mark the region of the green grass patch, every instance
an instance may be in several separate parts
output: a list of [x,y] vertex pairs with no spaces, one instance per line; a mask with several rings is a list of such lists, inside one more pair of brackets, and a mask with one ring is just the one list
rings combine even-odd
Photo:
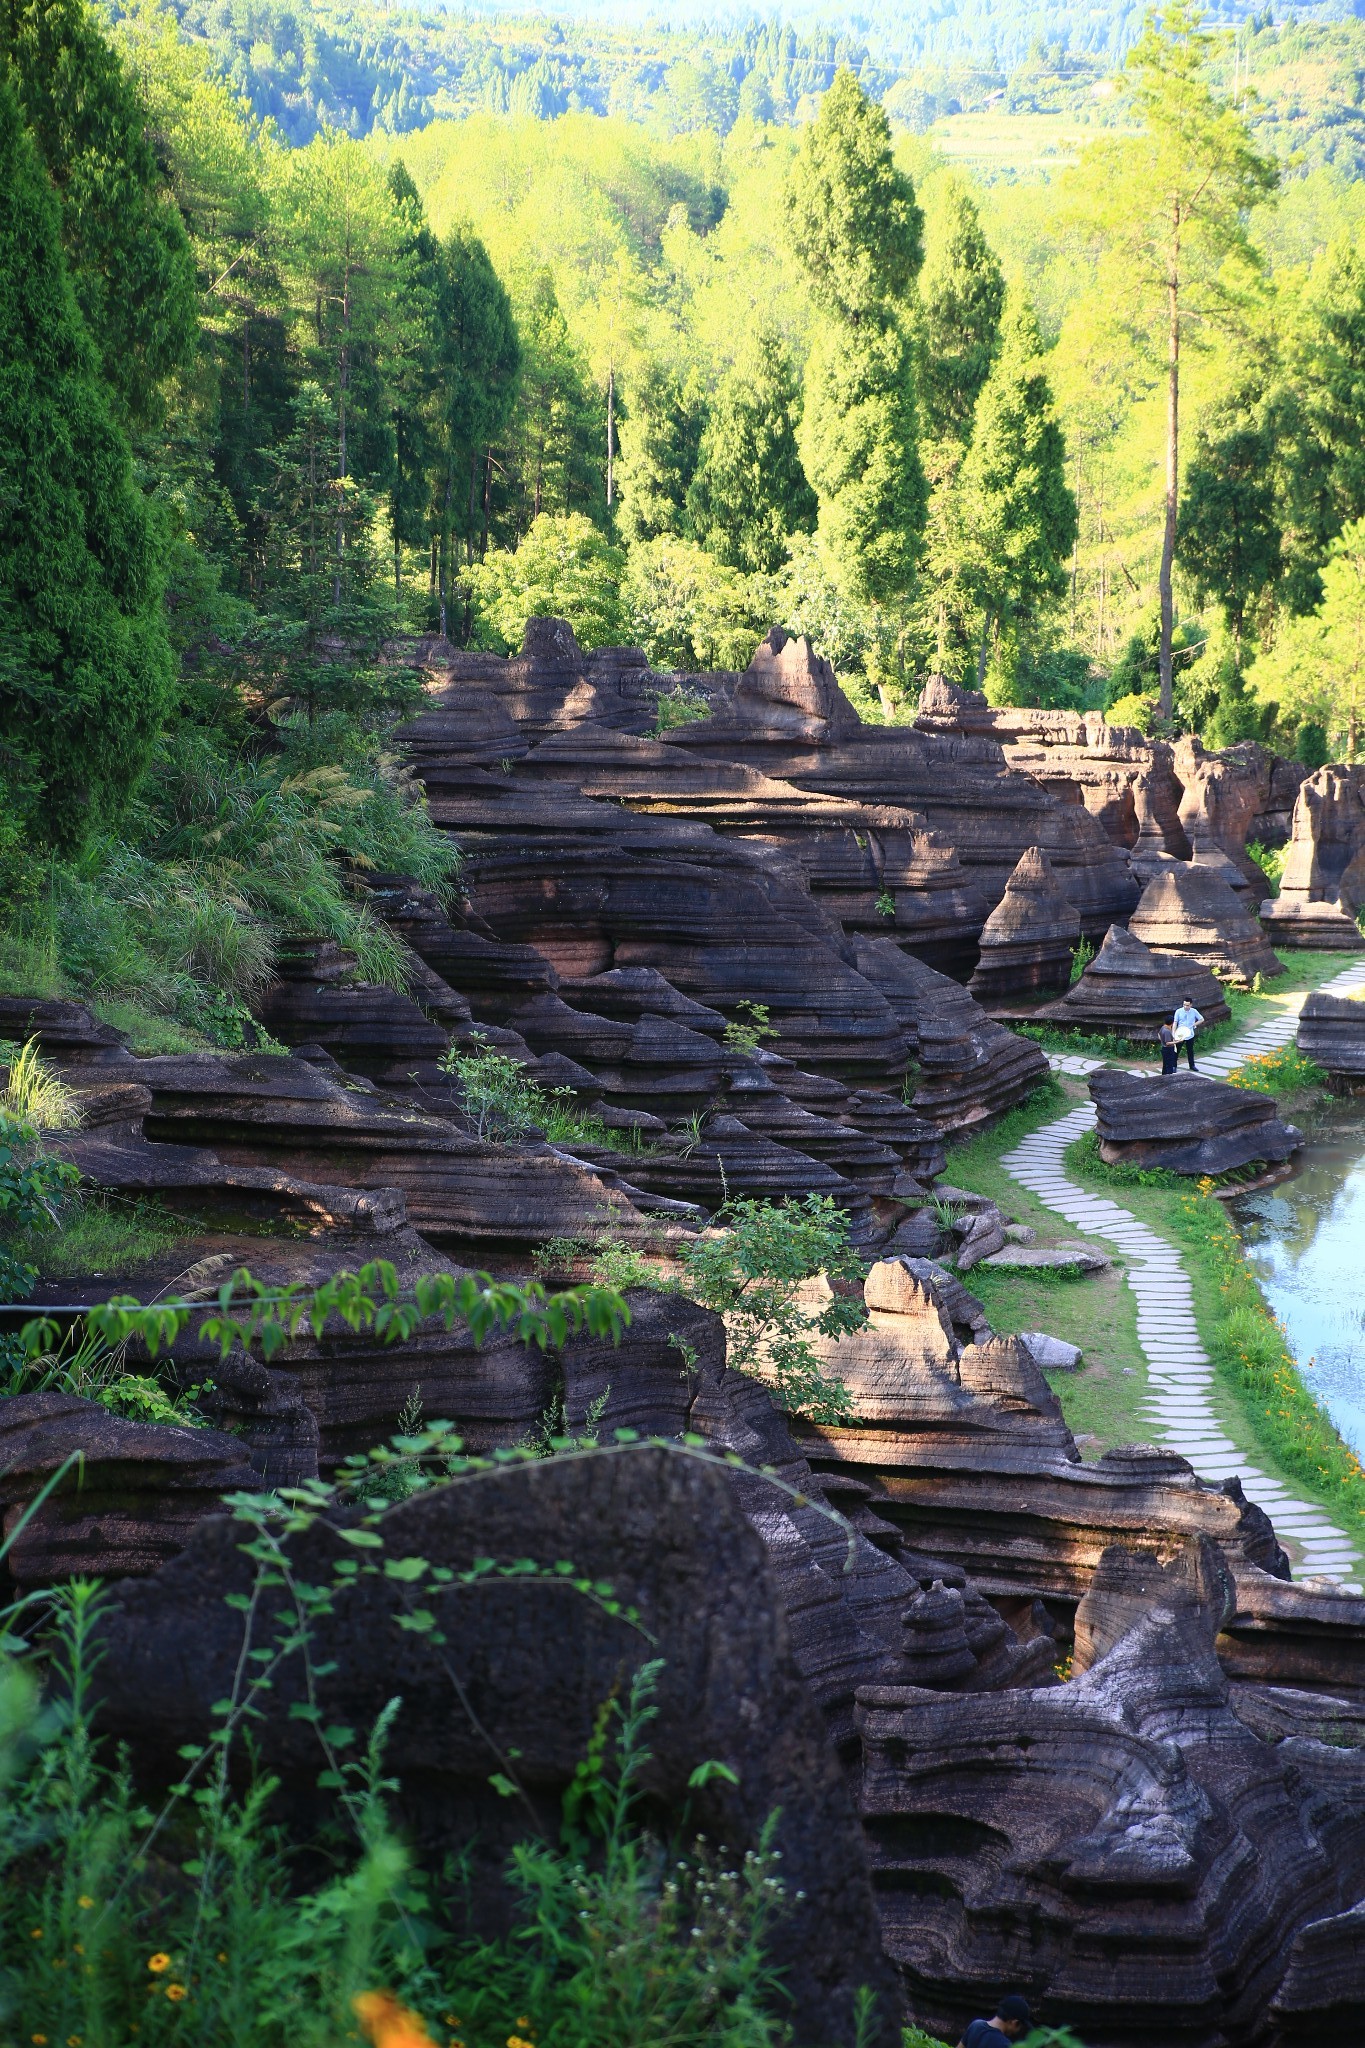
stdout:
[[[964,1276],[964,1284],[981,1300],[993,1327],[1003,1335],[1039,1328],[1080,1346],[1086,1357],[1080,1372],[1049,1375],[1068,1424],[1090,1457],[1116,1445],[1146,1439],[1151,1431],[1140,1415],[1147,1382],[1145,1359],[1136,1337],[1136,1305],[1118,1267],[1090,1276],[977,1266]],[[999,1123],[949,1151],[944,1180],[994,1200],[1005,1214],[1036,1229],[1043,1244],[1074,1235],[1062,1219],[1011,1177],[999,1160],[1026,1136],[1066,1113],[1080,1096],[1080,1089],[1054,1077]]]
[[59,1224],[51,1230],[29,1230],[5,1239],[5,1248],[44,1278],[129,1273],[149,1263],[196,1234],[196,1225],[152,1201],[129,1201],[106,1193],[83,1193],[63,1210]]
[[1126,1169],[1106,1169],[1083,1139],[1067,1149],[1066,1170],[1080,1182],[1107,1191],[1122,1185],[1124,1206],[1181,1252],[1191,1283],[1196,1326],[1216,1368],[1211,1404],[1233,1441],[1276,1479],[1329,1509],[1354,1539],[1365,1540],[1365,1472],[1301,1377],[1282,1330],[1266,1304],[1233,1229],[1209,1184],[1192,1185],[1176,1176],[1121,1178]]
[[[1061,1403],[1064,1416],[1086,1457],[1098,1456],[1115,1445],[1149,1440],[1151,1423],[1142,1414],[1147,1385],[1146,1362],[1137,1338],[1135,1301],[1118,1266],[1099,1274],[1069,1276],[978,1266],[963,1276],[964,1283],[981,1302],[994,1329],[1004,1336],[1040,1329],[1081,1347],[1085,1359],[1079,1371],[1046,1375]],[[1055,1232],[1060,1219],[1052,1217]]]

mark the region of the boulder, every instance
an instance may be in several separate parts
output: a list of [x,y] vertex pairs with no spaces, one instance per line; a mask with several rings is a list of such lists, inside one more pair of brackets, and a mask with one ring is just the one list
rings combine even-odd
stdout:
[[1260,927],[1224,880],[1211,868],[1192,863],[1162,868],[1148,883],[1129,922],[1129,930],[1151,948],[1182,955],[1237,983],[1249,984],[1257,973],[1268,978],[1285,972]]
[[1279,1165],[1304,1143],[1301,1131],[1280,1121],[1274,1099],[1253,1090],[1238,1088],[1199,1074],[1147,1077],[1105,1067],[1089,1076],[1089,1090],[1096,1107],[1100,1157],[1108,1164],[1128,1164],[1198,1176],[1214,1176],[1253,1164]]
[[1111,1033],[1137,1042],[1156,1043],[1161,1022],[1169,1022],[1176,1008],[1189,996],[1209,1026],[1226,1021],[1230,1014],[1223,990],[1215,975],[1201,962],[1178,953],[1151,949],[1130,930],[1112,925],[1096,955],[1062,997],[1035,1013],[1036,1020],[1095,1033]]
[[1352,1092],[1365,1085],[1365,1001],[1358,998],[1338,997],[1316,991],[1307,996],[1299,1016],[1296,1040],[1298,1051],[1326,1070],[1330,1085],[1338,1092]]
[[1006,887],[1005,894],[981,930],[979,959],[968,986],[972,994],[987,1003],[1011,995],[1065,986],[1069,978],[1072,956],[1081,936],[1080,917],[1060,887],[1045,854],[1036,846],[1023,853]]
[[1008,1244],[985,1259],[984,1263],[992,1267],[1013,1270],[1061,1271],[1094,1273],[1107,1269],[1113,1262],[1091,1243],[1080,1241],[1067,1241],[1053,1246],[1043,1247]]
[[1324,767],[1302,781],[1294,804],[1290,835],[1278,896],[1262,905],[1264,927],[1275,944],[1326,950],[1358,951],[1365,947],[1355,916],[1365,903],[1365,766]]
[[[556,1826],[559,1802],[589,1744],[598,1707],[649,1659],[662,1656],[642,1787],[665,1835],[702,1833],[737,1856],[755,1847],[772,1814],[788,1904],[770,1936],[769,1956],[787,1986],[796,2038],[817,2048],[855,2041],[853,1991],[864,1982],[878,1991],[877,2048],[897,2040],[895,1988],[883,1959],[856,1810],[792,1649],[777,1583],[723,1471],[681,1454],[643,1444],[590,1460],[547,1459],[445,1485],[388,1510],[378,1526],[389,1560],[422,1559],[439,1573],[470,1572],[477,1558],[533,1559],[543,1577],[422,1584],[420,1596],[442,1632],[432,1639],[397,1626],[413,1603],[399,1580],[361,1574],[315,1619],[312,1680],[296,1651],[272,1672],[272,1712],[254,1724],[255,1767],[280,1781],[269,1811],[299,1843],[313,1843],[336,1819],[336,1800],[319,1786],[317,1735],[289,1712],[316,1697],[328,1721],[368,1730],[395,1695],[401,1700],[385,1746],[394,1824],[435,1879],[455,1852],[468,1854],[475,1932],[505,1929],[513,1900],[502,1879],[511,1845],[541,1825]],[[119,1588],[101,1626],[100,1728],[127,1746],[141,1786],[159,1792],[179,1774],[182,1744],[207,1740],[242,1651],[242,1616],[225,1602],[251,1592],[253,1569],[232,1523],[213,1520],[156,1580]],[[332,1585],[336,1564],[353,1555],[326,1517],[287,1542],[294,1572],[307,1584]],[[554,1576],[561,1559],[587,1579],[609,1582],[627,1615],[611,1613]],[[259,1634],[271,1641],[283,1588],[259,1599]],[[514,1774],[526,1799],[501,1800],[489,1780],[496,1770]],[[697,1788],[693,1774],[714,1759],[728,1767]]]
[[1076,1371],[1084,1363],[1082,1349],[1064,1340],[1040,1331],[1019,1332],[1019,1341],[1042,1371]]

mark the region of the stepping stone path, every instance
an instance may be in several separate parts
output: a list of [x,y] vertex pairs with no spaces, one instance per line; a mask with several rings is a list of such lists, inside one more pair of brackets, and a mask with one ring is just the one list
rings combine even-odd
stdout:
[[[1216,1482],[1237,1475],[1246,1494],[1269,1514],[1279,1535],[1293,1540],[1301,1555],[1300,1576],[1322,1575],[1360,1592],[1361,1553],[1321,1507],[1295,1497],[1286,1487],[1250,1465],[1227,1436],[1211,1404],[1212,1362],[1201,1344],[1195,1320],[1191,1285],[1178,1250],[1119,1204],[1068,1179],[1063,1167],[1066,1148],[1095,1124],[1094,1104],[1087,1102],[1033,1134],[1001,1159],[1005,1170],[1072,1227],[1116,1246],[1128,1259],[1127,1282],[1137,1301],[1137,1338],[1148,1364],[1149,1417],[1161,1441],[1190,1461],[1201,1475]],[[1197,1056],[1201,1072],[1221,1079],[1250,1057],[1280,1049],[1294,1038],[1305,992],[1284,999],[1281,1011],[1215,1052]],[[1365,960],[1352,965],[1323,985],[1327,993],[1346,996],[1365,988]],[[1100,1059],[1061,1053],[1050,1057],[1053,1070],[1080,1077],[1107,1063]]]

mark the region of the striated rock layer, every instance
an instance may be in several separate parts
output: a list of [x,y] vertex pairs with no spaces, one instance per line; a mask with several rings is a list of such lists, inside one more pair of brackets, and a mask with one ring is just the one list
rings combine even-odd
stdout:
[[1193,863],[1163,867],[1153,876],[1129,922],[1129,930],[1153,949],[1178,953],[1237,983],[1249,984],[1257,973],[1268,978],[1285,972],[1257,922],[1214,869]]
[[1282,1164],[1303,1144],[1302,1132],[1280,1121],[1273,1099],[1253,1089],[1237,1088],[1205,1076],[1143,1077],[1108,1067],[1089,1075],[1089,1090],[1096,1107],[1100,1157],[1108,1164],[1127,1164],[1191,1175],[1217,1175],[1255,1163]]
[[1365,1001],[1314,992],[1307,995],[1298,1020],[1296,1041],[1299,1052],[1325,1069],[1331,1086],[1339,1092],[1351,1092],[1365,1086]]
[[1365,767],[1323,767],[1302,783],[1295,804],[1279,895],[1261,906],[1265,929],[1276,944],[1315,949],[1355,951],[1365,946],[1356,919],[1365,902]]
[[1161,1024],[1170,1021],[1176,1009],[1188,997],[1210,1026],[1227,1020],[1231,1014],[1221,986],[1214,974],[1199,961],[1149,947],[1131,931],[1114,925],[1097,953],[1064,996],[1034,1013],[1036,1021],[1098,1033],[1109,1033],[1140,1042],[1156,1042]]
[[972,994],[987,1003],[1003,997],[1065,986],[1070,974],[1072,955],[1081,937],[1080,917],[1060,888],[1045,854],[1037,846],[1025,851],[1010,878],[1004,895],[982,929],[978,963],[968,985]]

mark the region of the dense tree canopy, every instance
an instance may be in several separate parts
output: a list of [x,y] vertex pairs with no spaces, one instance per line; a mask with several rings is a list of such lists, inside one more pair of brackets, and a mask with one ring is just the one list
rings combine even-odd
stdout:
[[164,613],[156,523],[133,478],[128,445],[112,414],[97,355],[78,309],[62,247],[60,209],[9,84],[0,78],[0,411],[0,722],[0,748],[13,799],[30,809],[39,833],[66,844],[114,819],[125,805],[172,700],[173,671]]

